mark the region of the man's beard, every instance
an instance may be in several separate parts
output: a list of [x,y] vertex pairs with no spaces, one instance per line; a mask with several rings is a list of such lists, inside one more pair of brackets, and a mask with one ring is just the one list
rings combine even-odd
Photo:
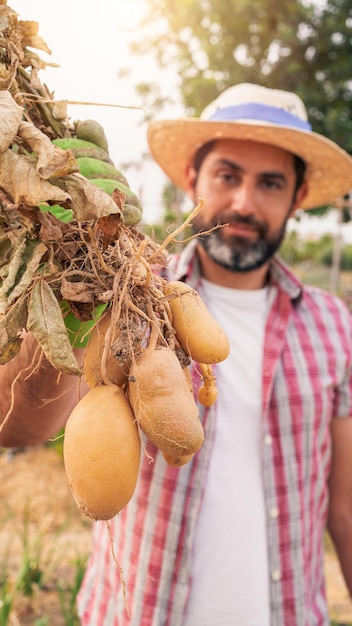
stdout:
[[248,272],[261,267],[273,256],[280,246],[285,235],[287,219],[280,230],[269,236],[267,225],[258,221],[251,216],[241,216],[237,214],[227,214],[225,213],[218,216],[216,222],[207,224],[202,222],[199,215],[193,220],[193,233],[198,234],[202,232],[210,230],[219,224],[241,224],[250,226],[256,229],[259,238],[254,242],[249,242],[247,238],[238,236],[233,236],[224,240],[222,231],[226,226],[218,228],[209,234],[198,237],[200,243],[212,260],[221,266],[229,270],[236,272]]

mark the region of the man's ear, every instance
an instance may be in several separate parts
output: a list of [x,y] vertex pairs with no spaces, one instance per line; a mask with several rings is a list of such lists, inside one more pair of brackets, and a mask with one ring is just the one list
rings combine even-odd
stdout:
[[186,188],[186,190],[191,199],[195,198],[194,197],[195,190],[197,179],[197,173],[193,166],[192,165],[188,165],[185,172]]
[[300,208],[302,203],[308,192],[308,184],[305,180],[296,192],[292,208],[290,213],[290,217],[292,217],[296,211]]

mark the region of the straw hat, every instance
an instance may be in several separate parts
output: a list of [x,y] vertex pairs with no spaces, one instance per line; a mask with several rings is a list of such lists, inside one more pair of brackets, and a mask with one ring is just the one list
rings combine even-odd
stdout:
[[199,118],[187,118],[175,120],[163,120],[152,122],[148,130],[148,142],[152,156],[172,181],[180,188],[186,188],[186,168],[191,163],[196,152],[203,144],[216,139],[231,139],[255,141],[276,146],[298,155],[306,162],[307,167],[306,178],[310,187],[301,208],[308,209],[332,203],[338,198],[352,190],[352,159],[350,155],[329,139],[312,131],[307,119],[307,112],[301,99],[292,93],[246,83],[236,85],[226,90],[204,110]]

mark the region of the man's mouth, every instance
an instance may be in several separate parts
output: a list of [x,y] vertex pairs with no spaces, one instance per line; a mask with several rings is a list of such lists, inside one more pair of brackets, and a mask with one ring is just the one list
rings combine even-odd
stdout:
[[223,231],[225,236],[227,235],[253,239],[256,236],[258,236],[258,228],[250,224],[234,221],[228,221],[228,225],[224,227]]

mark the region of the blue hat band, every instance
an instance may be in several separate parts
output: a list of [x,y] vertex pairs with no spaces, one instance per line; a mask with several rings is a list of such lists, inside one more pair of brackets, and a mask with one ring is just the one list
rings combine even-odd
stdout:
[[208,121],[221,121],[248,120],[268,122],[279,125],[283,125],[302,130],[312,130],[310,123],[299,118],[283,109],[263,104],[255,103],[249,103],[226,107],[217,110],[213,115],[208,118]]

